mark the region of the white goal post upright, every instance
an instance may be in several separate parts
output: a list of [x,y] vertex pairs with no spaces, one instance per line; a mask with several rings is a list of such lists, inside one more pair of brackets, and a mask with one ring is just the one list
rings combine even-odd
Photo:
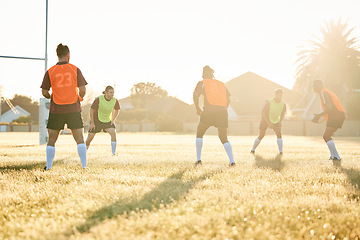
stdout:
[[48,139],[47,132],[47,128],[46,128],[48,120],[49,114],[50,100],[45,98],[40,98],[39,107],[39,143],[40,145],[48,143],[47,142],[47,137]]

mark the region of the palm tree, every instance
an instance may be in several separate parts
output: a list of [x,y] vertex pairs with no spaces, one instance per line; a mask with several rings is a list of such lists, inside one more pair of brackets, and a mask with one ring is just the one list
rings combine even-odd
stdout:
[[344,83],[347,88],[351,89],[360,87],[360,55],[358,42],[358,38],[350,37],[350,35],[355,28],[348,29],[348,22],[342,23],[340,18],[336,24],[333,20],[326,23],[325,26],[320,28],[322,36],[310,41],[310,47],[298,53],[296,80],[294,87],[295,90],[305,93],[311,90],[311,84],[314,79],[322,79],[326,87],[336,92],[340,92],[344,87]]

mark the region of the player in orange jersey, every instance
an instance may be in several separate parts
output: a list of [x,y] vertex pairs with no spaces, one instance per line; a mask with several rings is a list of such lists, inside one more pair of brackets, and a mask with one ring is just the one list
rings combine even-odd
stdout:
[[[68,46],[59,44],[56,50],[58,58],[58,63],[52,67],[46,72],[41,86],[42,90],[42,94],[46,99],[51,99],[50,104],[49,118],[47,126],[48,132],[48,138],[46,150],[47,165],[44,170],[51,170],[55,153],[55,144],[58,138],[60,132],[64,127],[65,123],[71,130],[74,138],[77,144],[77,149],[83,169],[86,167],[86,146],[84,142],[83,131],[83,121],[81,115],[81,107],[80,100],[85,96],[87,83],[78,67],[69,63],[70,53]],[[50,94],[50,88],[52,88],[52,93]]]
[[[213,73],[215,71],[208,66],[203,67],[203,80],[199,81],[193,93],[193,98],[197,113],[201,117],[197,128],[196,141],[197,160],[195,164],[196,165],[202,164],[201,157],[201,153],[203,142],[203,136],[208,128],[211,126],[215,126],[218,130],[218,135],[228,155],[230,162],[230,166],[235,166],[235,162],[233,156],[232,147],[227,137],[228,119],[228,115],[227,108],[230,103],[230,94],[225,85],[225,84],[215,79]],[[199,105],[199,100],[200,96],[204,96],[204,106],[202,111]]]
[[320,94],[320,100],[321,106],[323,111],[318,114],[314,114],[313,122],[317,123],[321,117],[325,116],[327,122],[325,130],[323,136],[323,138],[327,145],[330,151],[331,156],[329,160],[342,160],[338,153],[334,142],[332,138],[333,133],[337,132],[337,129],[341,128],[345,119],[345,111],[340,101],[336,95],[331,91],[327,89],[324,89],[322,80],[315,80],[313,83],[313,88],[314,92]]

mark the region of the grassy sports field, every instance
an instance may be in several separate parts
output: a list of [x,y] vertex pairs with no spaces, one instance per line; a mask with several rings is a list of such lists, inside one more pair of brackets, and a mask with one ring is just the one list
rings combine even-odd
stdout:
[[228,158],[217,136],[205,136],[202,158],[203,165],[199,167],[192,166],[196,159],[194,135],[153,134],[118,134],[117,156],[111,156],[110,137],[105,134],[97,134],[88,152],[88,169],[82,171],[74,140],[68,135],[61,135],[58,141],[53,169],[44,173],[43,168],[46,164],[45,146],[38,145],[38,133],[0,133],[0,239],[229,239],[355,239],[360,237],[360,138],[335,137],[335,143],[343,159],[339,165],[328,161],[329,152],[321,137],[304,137],[284,136],[284,156],[278,156],[275,136],[266,136],[254,156],[249,153],[255,137],[229,136],[237,166],[233,168],[228,167]]

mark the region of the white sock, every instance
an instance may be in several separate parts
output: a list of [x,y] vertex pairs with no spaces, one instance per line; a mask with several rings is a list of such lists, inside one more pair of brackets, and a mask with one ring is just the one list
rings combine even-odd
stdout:
[[203,143],[203,138],[196,138],[196,149],[197,157],[197,161],[201,160],[201,154]]
[[224,147],[226,151],[230,161],[230,165],[232,163],[234,163],[233,153],[232,151],[232,147],[230,143],[231,142],[226,142],[225,144],[224,142]]
[[51,146],[46,146],[46,155],[47,163],[46,170],[47,170],[51,169],[53,162],[53,161],[55,154],[55,147]]
[[255,151],[255,150],[260,143],[262,141],[258,139],[260,138],[257,137],[254,142],[253,147],[251,151]]
[[114,156],[116,152],[116,146],[117,142],[115,141],[116,142],[111,141],[111,145],[112,153]]
[[87,163],[86,144],[84,143],[80,143],[82,144],[78,144],[77,147],[78,154],[80,158],[83,169],[84,168],[88,165],[86,165]]
[[327,142],[327,145],[330,151],[331,155],[332,158],[336,157],[337,159],[341,159],[339,155],[335,146],[335,144],[333,140],[331,140]]
[[282,153],[283,151],[283,142],[282,138],[277,138],[277,143],[279,151],[279,153]]

